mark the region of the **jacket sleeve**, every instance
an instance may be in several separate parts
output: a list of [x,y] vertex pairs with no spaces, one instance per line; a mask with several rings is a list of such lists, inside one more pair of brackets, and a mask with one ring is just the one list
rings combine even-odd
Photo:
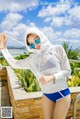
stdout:
[[30,69],[30,66],[28,60],[29,62],[29,58],[26,58],[22,60],[18,60],[14,59],[12,55],[10,53],[7,48],[3,49],[1,51],[4,57],[10,65],[12,68],[19,68]]
[[63,47],[61,46],[57,46],[57,49],[56,50],[59,56],[60,62],[61,71],[54,74],[54,75],[57,81],[58,80],[64,79],[70,76],[71,74],[71,70],[68,58],[66,53]]
[[30,55],[30,56],[26,58],[21,60],[17,60],[13,58],[13,57],[10,53],[7,48],[3,49],[1,51],[4,57],[10,65],[12,68],[16,69],[20,68],[18,69],[30,69],[38,79],[41,77],[40,71],[39,73],[36,67],[35,68],[34,60],[32,59],[34,59],[32,55]]

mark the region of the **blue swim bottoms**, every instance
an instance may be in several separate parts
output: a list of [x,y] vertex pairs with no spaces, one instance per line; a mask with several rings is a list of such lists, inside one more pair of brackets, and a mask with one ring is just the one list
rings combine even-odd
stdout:
[[61,90],[61,91],[49,94],[44,93],[45,96],[52,101],[55,102],[62,98],[63,98],[68,95],[70,94],[70,92],[69,88],[65,88],[67,89]]

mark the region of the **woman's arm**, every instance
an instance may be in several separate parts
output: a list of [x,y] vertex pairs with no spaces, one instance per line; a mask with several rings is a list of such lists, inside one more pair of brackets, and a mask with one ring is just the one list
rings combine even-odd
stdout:
[[71,75],[71,70],[68,58],[63,47],[59,45],[56,45],[55,49],[53,49],[52,52],[55,50],[56,50],[57,53],[59,58],[60,62],[61,71],[48,76],[43,76],[40,78],[40,82],[44,84],[52,80],[53,80],[54,84],[56,81],[57,80],[63,80]]
[[15,60],[6,47],[6,43],[7,39],[6,38],[6,34],[2,33],[0,35],[0,49],[4,57],[10,65],[11,66],[14,68],[25,68],[23,69],[27,68],[25,69],[31,69],[29,62],[29,58],[27,58],[23,60]]
[[30,69],[30,68],[29,61],[28,63],[29,58],[26,58],[22,60],[18,60],[14,59],[12,55],[10,53],[7,48],[3,49],[1,51],[4,57],[10,65],[11,67],[15,68],[19,68]]
[[70,76],[71,74],[71,70],[68,58],[65,51],[63,47],[59,45],[60,46],[57,46],[56,50],[60,58],[60,62],[61,70],[60,72],[54,74],[54,75],[57,81],[58,80],[64,79]]
[[17,68],[26,69],[30,69],[37,78],[39,82],[39,78],[41,77],[41,73],[39,72],[38,71],[38,70],[35,66],[34,61],[34,57],[33,56],[35,55],[32,54],[27,58],[21,60],[17,60],[13,58],[13,57],[10,53],[6,47],[6,35],[4,34],[0,34],[0,49],[4,57],[10,65],[11,67],[15,69],[15,68],[19,69]]
[[1,51],[3,55],[12,68],[16,69],[20,68],[21,69],[30,69],[37,78],[39,81],[40,76],[41,78],[41,73],[37,71],[39,70],[35,67],[33,55],[32,54],[28,57],[24,59],[20,60],[18,60],[14,59],[12,55],[10,53],[7,48],[3,49]]

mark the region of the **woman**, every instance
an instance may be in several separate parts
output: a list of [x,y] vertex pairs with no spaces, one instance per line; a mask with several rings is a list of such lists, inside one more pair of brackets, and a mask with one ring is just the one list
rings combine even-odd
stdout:
[[58,45],[51,45],[47,38],[39,29],[35,28],[30,28],[27,32],[26,41],[25,39],[26,46],[28,51],[33,52],[29,57],[24,59],[25,60],[20,60],[18,61],[13,58],[7,49],[5,44],[6,40],[5,41],[6,37],[5,35],[1,35],[0,38],[0,43],[1,41],[4,45],[6,47],[1,50],[5,58],[8,62],[13,68],[19,68],[30,69],[36,76],[39,82],[41,89],[43,93],[43,97],[42,98],[44,115],[45,119],[65,119],[69,108],[71,99],[70,94],[70,93],[69,89],[66,83],[67,77],[70,76],[71,72],[70,65],[66,54],[62,46]]

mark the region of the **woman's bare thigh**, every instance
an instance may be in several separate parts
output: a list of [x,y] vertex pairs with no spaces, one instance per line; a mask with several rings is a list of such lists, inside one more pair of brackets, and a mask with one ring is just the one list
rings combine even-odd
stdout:
[[43,106],[43,110],[45,119],[53,119],[53,114],[55,106],[55,103],[53,102],[44,95],[43,94],[42,100]]
[[52,119],[65,119],[70,106],[71,99],[71,95],[69,95],[57,101],[55,107],[54,114],[54,118]]

